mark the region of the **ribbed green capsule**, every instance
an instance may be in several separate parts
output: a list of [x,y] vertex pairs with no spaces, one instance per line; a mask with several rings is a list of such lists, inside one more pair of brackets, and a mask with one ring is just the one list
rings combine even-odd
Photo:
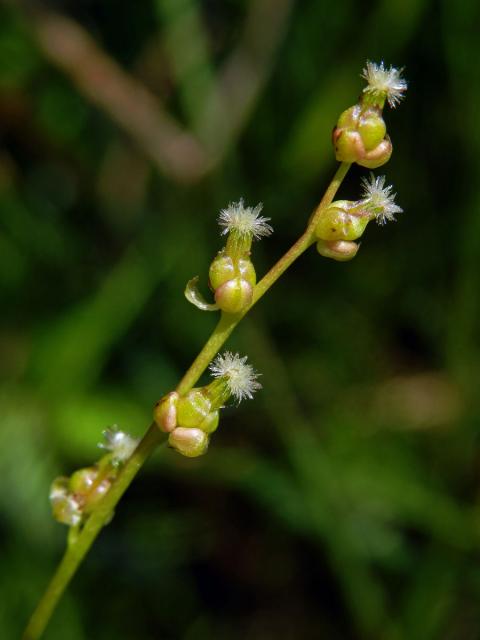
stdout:
[[177,424],[179,427],[192,428],[197,428],[208,434],[212,433],[217,429],[219,421],[219,410],[212,407],[212,401],[204,392],[202,388],[194,388],[185,395],[180,397],[177,404]]
[[372,216],[366,211],[362,211],[358,204],[350,201],[342,200],[334,202],[325,209],[322,213],[315,229],[315,235],[319,240],[332,241],[342,240],[351,241],[358,239],[363,233]]

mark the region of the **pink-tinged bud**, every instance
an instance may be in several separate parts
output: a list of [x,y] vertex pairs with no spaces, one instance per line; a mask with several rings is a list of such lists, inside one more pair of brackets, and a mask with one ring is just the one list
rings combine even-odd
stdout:
[[357,104],[342,113],[332,134],[332,139],[335,149],[336,159],[343,162],[355,163],[368,168],[377,168],[388,161],[392,152],[392,145],[389,138],[386,134],[386,126],[381,114],[381,109],[376,106]]
[[247,280],[238,277],[226,282],[215,290],[215,300],[219,308],[226,313],[238,313],[244,310],[251,304],[253,297],[253,287]]
[[209,439],[208,435],[200,429],[194,428],[189,428],[177,427],[174,431],[170,433],[168,440],[169,445],[181,454],[187,457],[198,457],[206,453],[208,447]]
[[348,261],[354,258],[358,251],[359,247],[357,243],[349,241],[329,241],[319,240],[316,246],[319,254],[325,257],[333,259],[337,261]]
[[358,202],[340,200],[334,202],[325,209],[321,214],[315,230],[316,237],[321,240],[331,241],[340,240],[346,240],[350,241],[358,239],[363,233],[368,223],[372,216],[367,210],[362,210]]
[[177,392],[173,391],[168,394],[156,403],[154,410],[154,420],[159,428],[163,431],[168,433],[174,430],[177,425],[177,406],[179,395]]

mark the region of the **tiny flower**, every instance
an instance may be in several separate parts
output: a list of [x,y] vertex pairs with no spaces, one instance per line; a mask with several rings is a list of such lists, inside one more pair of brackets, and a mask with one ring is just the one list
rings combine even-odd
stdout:
[[131,456],[138,444],[139,440],[120,430],[119,431],[116,425],[103,431],[103,436],[106,442],[97,444],[99,447],[112,453],[114,461],[118,464],[126,461]]
[[382,102],[386,99],[393,109],[401,100],[404,96],[404,93],[407,89],[407,83],[401,75],[403,69],[398,69],[392,66],[387,69],[384,65],[383,61],[379,64],[367,60],[366,66],[361,75],[368,83],[363,92],[368,94]]
[[369,210],[375,217],[379,224],[385,224],[386,222],[395,220],[395,214],[403,211],[394,201],[397,194],[392,194],[393,185],[389,185],[385,187],[385,176],[380,176],[376,177],[371,172],[370,179],[362,178],[363,194],[363,199],[359,202]]
[[254,392],[261,388],[261,384],[256,380],[260,374],[256,373],[252,366],[246,363],[247,357],[241,357],[237,354],[226,352],[224,354],[218,355],[209,367],[213,377],[218,379],[220,378],[225,380],[229,393],[239,402],[246,398],[252,399]]
[[248,207],[244,206],[244,202],[241,198],[238,202],[232,203],[225,209],[221,210],[218,220],[220,226],[223,228],[222,235],[232,233],[242,237],[250,237],[258,239],[264,236],[268,236],[273,232],[273,228],[267,222],[271,219],[259,215],[263,206],[261,203],[253,207]]

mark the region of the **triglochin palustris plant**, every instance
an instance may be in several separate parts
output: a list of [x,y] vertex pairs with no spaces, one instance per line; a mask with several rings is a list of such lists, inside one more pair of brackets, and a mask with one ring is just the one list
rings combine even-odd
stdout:
[[[356,104],[344,111],[339,117],[332,136],[336,159],[341,162],[320,203],[311,217],[303,234],[259,282],[251,257],[252,242],[273,233],[269,218],[261,216],[262,205],[246,206],[243,199],[233,202],[220,212],[218,222],[227,241],[209,266],[209,283],[215,301],[206,303],[197,288],[198,277],[191,279],[185,290],[186,298],[201,310],[221,311],[218,325],[176,388],[165,395],[154,406],[154,421],[140,441],[113,427],[104,432],[104,442],[100,445],[106,452],[97,463],[56,479],[51,488],[50,497],[54,518],[70,527],[67,550],[58,569],[27,626],[25,637],[34,640],[40,637],[61,595],[102,528],[111,520],[114,508],[144,462],[165,436],[172,449],[187,457],[197,457],[206,453],[212,433],[218,428],[221,408],[231,399],[237,404],[261,388],[257,374],[244,356],[227,352],[216,355],[241,319],[301,254],[314,244],[321,255],[339,261],[351,260],[359,250],[358,240],[372,219],[381,224],[394,219],[401,209],[395,202],[392,186],[386,184],[385,176],[371,176],[362,179],[362,189],[357,200],[333,200],[352,162],[374,170],[389,161],[393,149],[383,116],[385,103],[394,108],[405,95],[407,84],[398,68],[368,61],[361,75],[366,83]],[[207,385],[195,386],[200,377],[209,366],[213,379]]]

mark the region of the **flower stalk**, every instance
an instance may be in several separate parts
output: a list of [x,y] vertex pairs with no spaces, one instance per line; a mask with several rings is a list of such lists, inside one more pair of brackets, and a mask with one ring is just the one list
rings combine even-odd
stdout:
[[[352,259],[358,250],[358,245],[352,241],[361,236],[369,220],[375,219],[381,224],[402,210],[394,202],[391,186],[385,187],[385,179],[372,176],[370,182],[364,181],[363,199],[353,202],[333,200],[352,163],[373,168],[385,163],[391,155],[391,146],[381,114],[385,101],[394,107],[407,87],[398,69],[368,63],[364,73],[367,85],[358,104],[341,115],[334,134],[335,155],[341,161],[333,178],[311,217],[303,234],[258,283],[250,255],[252,241],[272,232],[267,218],[260,216],[261,206],[245,207],[242,199],[221,212],[219,222],[227,239],[226,244],[214,260],[210,269],[210,282],[215,298],[215,304],[205,303],[196,289],[196,279],[190,280],[186,290],[186,298],[202,310],[221,310],[219,321],[209,338],[175,389],[161,399],[154,409],[154,420],[138,444],[115,431],[107,431],[106,459],[109,487],[88,511],[81,512],[78,493],[93,472],[101,468],[102,460],[94,467],[83,470],[75,480],[63,478],[53,492],[54,507],[59,509],[64,522],[71,525],[67,549],[52,579],[31,618],[23,635],[23,640],[39,640],[59,600],[103,527],[110,522],[117,504],[149,456],[167,438],[170,445],[184,455],[192,457],[205,453],[211,433],[218,427],[218,411],[232,397],[238,401],[250,397],[260,386],[253,368],[246,363],[246,359],[228,352],[213,360],[237,325],[294,261],[316,242],[320,254],[338,260]],[[208,366],[215,380],[205,387],[193,388]],[[338,227],[340,233],[332,235],[332,225]]]

